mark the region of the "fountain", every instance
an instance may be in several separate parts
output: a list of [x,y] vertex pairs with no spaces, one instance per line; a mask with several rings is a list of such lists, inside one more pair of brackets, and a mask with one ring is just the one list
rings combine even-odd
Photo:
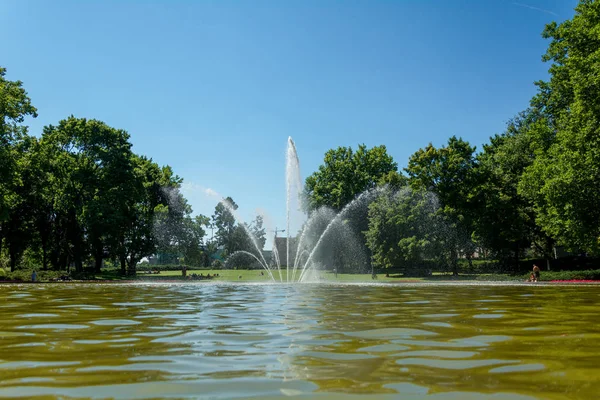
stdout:
[[[273,258],[271,264],[266,260],[256,238],[231,205],[222,196],[220,201],[242,227],[251,240],[254,248],[237,251],[231,254],[226,261],[226,265],[240,255],[250,256],[265,270],[272,281],[288,282],[306,282],[316,279],[316,271],[322,263],[318,260],[318,253],[323,250],[324,243],[328,237],[335,234],[339,242],[343,243],[344,251],[352,255],[354,259],[364,258],[364,254],[351,254],[360,250],[359,240],[346,222],[349,214],[364,205],[378,193],[378,189],[367,190],[358,196],[337,213],[329,208],[323,207],[313,211],[308,218],[302,210],[304,187],[300,172],[300,164],[299,159],[294,141],[289,137],[287,142],[285,179],[286,183],[286,221],[285,254],[280,254],[277,247],[277,231],[273,237]],[[291,234],[291,228],[295,224],[303,225],[298,237],[294,238]],[[294,239],[295,243],[294,256],[290,258]],[[282,273],[285,269],[285,280]],[[212,195],[219,196],[214,191]]]

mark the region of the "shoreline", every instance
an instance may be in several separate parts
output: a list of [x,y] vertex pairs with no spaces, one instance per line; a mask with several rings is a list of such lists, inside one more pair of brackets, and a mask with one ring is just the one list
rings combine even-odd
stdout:
[[[600,280],[553,280],[534,282],[530,282],[518,280],[454,280],[450,279],[446,280],[431,280],[403,279],[391,282],[389,281],[378,282],[377,280],[371,281],[338,281],[332,280],[312,282],[306,282],[303,284],[314,284],[365,285],[384,286],[389,285],[408,284],[429,286],[430,285],[449,285],[462,286],[485,285],[521,285],[534,286],[538,285],[545,286],[566,285],[570,286],[577,285],[584,285],[589,286],[600,285]],[[123,280],[82,280],[60,281],[18,281],[14,280],[6,281],[0,281],[0,285],[21,285],[25,284],[29,285],[38,284],[46,285],[67,284],[188,284],[239,284],[243,285],[248,284],[262,284],[267,285],[280,284],[284,285],[297,284],[300,282],[258,281],[214,280],[152,279],[125,279]]]

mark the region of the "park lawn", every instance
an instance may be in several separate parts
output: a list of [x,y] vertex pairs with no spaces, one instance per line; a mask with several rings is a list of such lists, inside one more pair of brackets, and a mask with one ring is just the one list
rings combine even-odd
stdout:
[[[263,270],[188,270],[186,275],[189,277],[194,274],[206,276],[208,274],[212,275],[219,274],[219,277],[215,277],[210,281],[235,282],[270,282],[272,281],[267,271]],[[320,281],[327,282],[373,282],[370,273],[360,274],[339,273],[337,276],[333,273],[323,271],[318,274]],[[159,274],[144,274],[138,273],[137,280],[152,281],[169,280],[178,278],[182,278],[181,271],[163,271]],[[385,274],[377,274],[377,282],[419,281],[423,278],[390,277],[386,279]],[[276,282],[287,282],[287,270],[281,269],[281,276],[277,270],[272,271],[274,277]],[[297,270],[295,278],[297,280],[300,274]],[[260,275],[262,271],[264,275]]]
[[[335,273],[323,271],[318,273],[321,282],[379,282],[383,283],[404,282],[433,282],[456,281],[525,281],[527,277],[519,275],[497,274],[461,274],[454,276],[450,273],[434,272],[430,277],[407,277],[397,273],[392,273],[387,278],[385,273],[379,273],[375,281],[371,279],[370,273],[338,273],[336,278]],[[187,270],[188,278],[193,274],[206,276],[208,273],[212,276],[219,273],[219,277],[215,277],[210,281],[225,282],[273,282],[266,270],[224,269],[213,269],[211,270]],[[172,271],[163,271],[159,274],[147,274],[140,272],[134,277],[120,276],[116,270],[108,270],[96,275],[95,279],[112,281],[133,280],[149,282],[156,281],[181,281],[183,278],[180,270]],[[281,278],[278,270],[272,271],[276,282],[287,282],[287,270],[281,269]],[[542,276],[543,280],[550,280],[548,276]],[[299,276],[299,271],[296,272],[296,281]]]

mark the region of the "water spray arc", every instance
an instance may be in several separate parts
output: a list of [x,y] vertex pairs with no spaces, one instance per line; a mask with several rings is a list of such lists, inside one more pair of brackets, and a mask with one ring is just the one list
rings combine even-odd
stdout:
[[[343,223],[349,212],[360,205],[364,205],[376,193],[377,189],[365,191],[348,204],[338,213],[326,208],[313,211],[307,221],[306,215],[301,209],[304,192],[304,187],[300,172],[300,163],[295,143],[290,136],[287,142],[285,178],[286,186],[286,229],[279,229],[275,228],[273,237],[272,266],[267,262],[254,234],[240,218],[235,209],[225,199],[220,201],[243,228],[246,235],[250,238],[254,249],[236,251],[227,258],[226,263],[239,254],[244,254],[250,256],[258,262],[267,272],[272,281],[277,281],[273,269],[277,269],[280,282],[284,282],[282,267],[285,260],[285,282],[306,282],[317,267],[314,261],[317,250],[323,246],[324,238],[329,235],[336,229],[350,229]],[[321,219],[326,219],[327,223],[325,228],[312,243],[308,237],[312,235],[313,226]],[[293,223],[300,223],[302,227],[295,241],[295,253],[291,261],[291,248],[293,237],[291,233]],[[280,232],[285,234],[285,259],[277,247],[277,236]],[[213,195],[218,196],[217,192],[211,191]]]

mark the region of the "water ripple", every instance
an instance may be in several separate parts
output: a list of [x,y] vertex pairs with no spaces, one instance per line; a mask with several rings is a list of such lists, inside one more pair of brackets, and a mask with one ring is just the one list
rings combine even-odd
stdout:
[[197,398],[208,395],[215,399],[304,397],[311,398],[345,398],[349,395],[368,398],[439,399],[481,399],[594,398],[600,383],[600,367],[597,362],[600,346],[597,311],[600,299],[594,287],[511,286],[507,285],[342,285],[146,284],[73,284],[63,285],[8,285],[0,294],[3,321],[0,333],[0,397],[83,398],[93,395],[98,398]]

